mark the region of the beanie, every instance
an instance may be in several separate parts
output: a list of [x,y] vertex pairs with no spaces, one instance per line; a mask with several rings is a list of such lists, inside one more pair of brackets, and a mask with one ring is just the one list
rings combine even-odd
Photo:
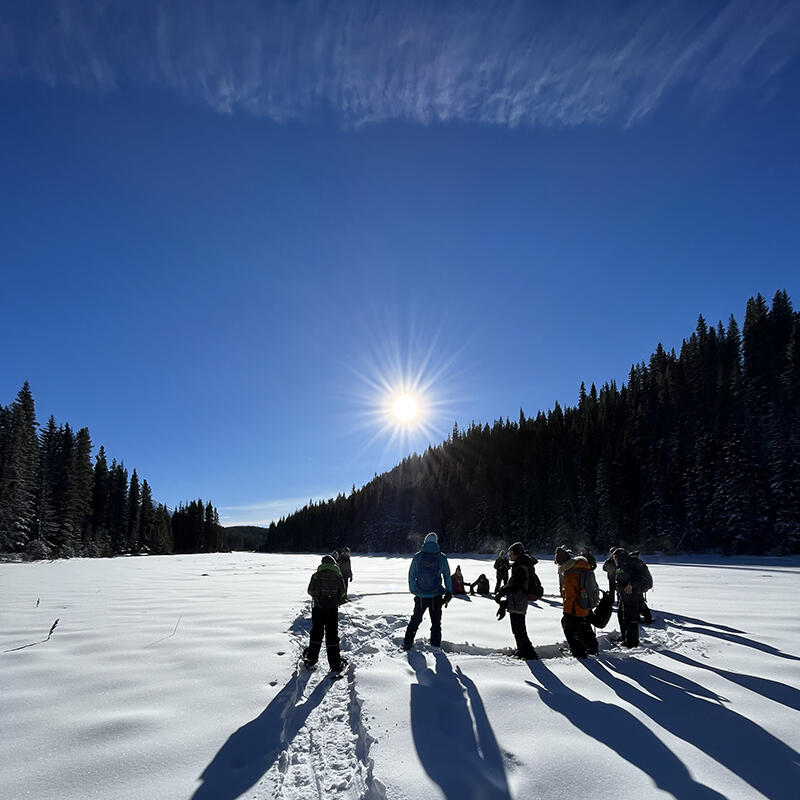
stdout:
[[525,549],[521,542],[514,542],[509,548],[509,552],[513,552],[516,556],[524,555]]
[[424,541],[427,542],[433,542],[438,544],[438,537],[436,533],[434,532],[429,532],[426,536]]
[[322,558],[321,563],[324,564],[336,564],[336,561],[332,555],[324,555]]
[[556,548],[554,560],[555,563],[560,565],[564,563],[573,557],[566,547],[560,546]]

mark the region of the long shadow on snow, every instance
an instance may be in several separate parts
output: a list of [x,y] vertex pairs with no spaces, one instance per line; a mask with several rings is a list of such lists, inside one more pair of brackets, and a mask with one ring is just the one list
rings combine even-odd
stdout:
[[[789,660],[800,661],[800,657],[786,653],[774,647],[739,634],[744,633],[735,629],[668,612],[658,611],[659,620],[647,627],[664,628],[670,625],[677,629],[719,638],[721,640],[755,649],[765,653]],[[694,627],[684,623],[688,622],[705,627]]]
[[694,781],[683,763],[653,732],[626,710],[610,703],[590,700],[569,688],[541,661],[529,661],[528,666],[540,685],[530,681],[525,681],[538,691],[540,699],[550,708],[566,717],[570,722],[586,734],[610,748],[622,758],[649,775],[658,788],[684,800],[725,800],[724,796],[704,784]]
[[276,761],[285,748],[295,737],[313,709],[321,702],[331,683],[324,677],[301,706],[294,705],[308,683],[310,672],[298,670],[259,716],[243,726],[231,735],[202,773],[201,778],[203,782],[193,795],[192,800],[235,800],[257,783]]
[[[723,705],[719,697],[688,678],[633,657],[628,659],[587,663],[586,668],[612,688],[621,699],[637,707],[659,725],[685,741],[692,744],[772,800],[792,800],[797,797],[800,754],[753,722]],[[611,669],[639,683],[640,689],[613,675]]]
[[435,652],[436,671],[430,670],[422,653],[411,650],[408,656],[409,663],[416,672],[418,683],[411,686],[410,713],[413,738],[420,761],[429,776],[441,789],[447,800],[479,800],[490,797],[494,800],[511,800],[503,759],[482,701],[474,683],[459,669],[454,673],[445,653]]
[[733,672],[705,663],[691,659],[680,653],[664,650],[659,654],[696,668],[707,670],[716,674],[751,691],[775,702],[796,710],[800,711],[800,691],[795,688],[767,678]]

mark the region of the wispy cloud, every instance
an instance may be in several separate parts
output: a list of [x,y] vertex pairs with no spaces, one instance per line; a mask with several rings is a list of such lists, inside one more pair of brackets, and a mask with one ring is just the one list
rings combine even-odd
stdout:
[[316,502],[337,496],[337,491],[328,493],[322,493],[315,497],[270,499],[256,503],[246,505],[219,507],[220,523],[226,526],[235,525],[255,525],[268,526],[271,522],[293,513],[308,504],[310,500]]
[[761,88],[800,52],[800,3],[796,0],[667,0],[663,2],[477,2],[446,0],[407,2],[284,0],[268,3],[257,0],[135,0],[63,0],[57,3],[15,3],[0,10],[0,78],[25,78],[107,92],[133,85],[167,87],[222,112],[242,111],[284,121],[331,113],[347,126],[392,119],[422,122],[458,120],[513,126],[568,126],[604,122],[632,123],[653,111],[668,91],[679,85],[717,100],[744,85]]

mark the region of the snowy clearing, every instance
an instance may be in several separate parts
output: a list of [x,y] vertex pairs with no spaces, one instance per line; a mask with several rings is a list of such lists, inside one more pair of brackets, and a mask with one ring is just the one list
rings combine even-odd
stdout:
[[[656,589],[648,595],[655,623],[642,629],[642,647],[627,652],[613,645],[616,619],[600,634],[600,656],[583,664],[564,654],[555,568],[544,556],[537,568],[547,595],[528,609],[528,630],[542,660],[525,663],[509,657],[513,642],[508,620],[495,620],[496,605],[489,597],[455,598],[444,612],[442,650],[428,646],[429,621],[424,618],[414,650],[406,654],[398,648],[413,606],[406,579],[410,557],[354,555],[351,599],[340,612],[341,647],[351,667],[336,681],[322,668],[310,673],[296,665],[311,628],[306,588],[319,556],[238,553],[0,565],[0,714],[3,736],[0,752],[0,797],[70,800],[232,800],[246,798],[406,800],[502,798],[796,798],[800,774],[800,626],[796,606],[800,588],[800,559],[695,557],[648,558]],[[484,571],[494,584],[492,558],[449,556],[451,569],[460,564],[468,581]]]

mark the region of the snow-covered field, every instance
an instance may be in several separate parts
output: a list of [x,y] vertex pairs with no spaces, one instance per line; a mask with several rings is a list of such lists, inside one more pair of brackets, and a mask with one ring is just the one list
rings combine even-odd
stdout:
[[[800,559],[648,558],[656,588],[649,596],[656,622],[642,631],[642,648],[626,652],[612,645],[615,617],[600,639],[601,655],[583,664],[563,654],[555,567],[543,557],[538,570],[548,594],[529,609],[528,630],[543,660],[525,664],[504,654],[514,643],[507,619],[497,622],[491,598],[454,599],[444,613],[442,651],[429,648],[426,617],[415,649],[406,655],[398,646],[413,605],[406,581],[409,558],[355,555],[351,602],[342,607],[339,632],[352,668],[335,682],[321,669],[311,674],[296,665],[310,625],[306,586],[318,556],[235,554],[0,564],[0,652],[45,639],[56,617],[60,620],[49,641],[0,655],[0,798],[48,800],[233,800],[237,798],[359,798],[405,800],[504,798],[798,798],[800,787]],[[484,571],[494,582],[490,558],[450,557],[451,569],[459,562],[468,581]]]

